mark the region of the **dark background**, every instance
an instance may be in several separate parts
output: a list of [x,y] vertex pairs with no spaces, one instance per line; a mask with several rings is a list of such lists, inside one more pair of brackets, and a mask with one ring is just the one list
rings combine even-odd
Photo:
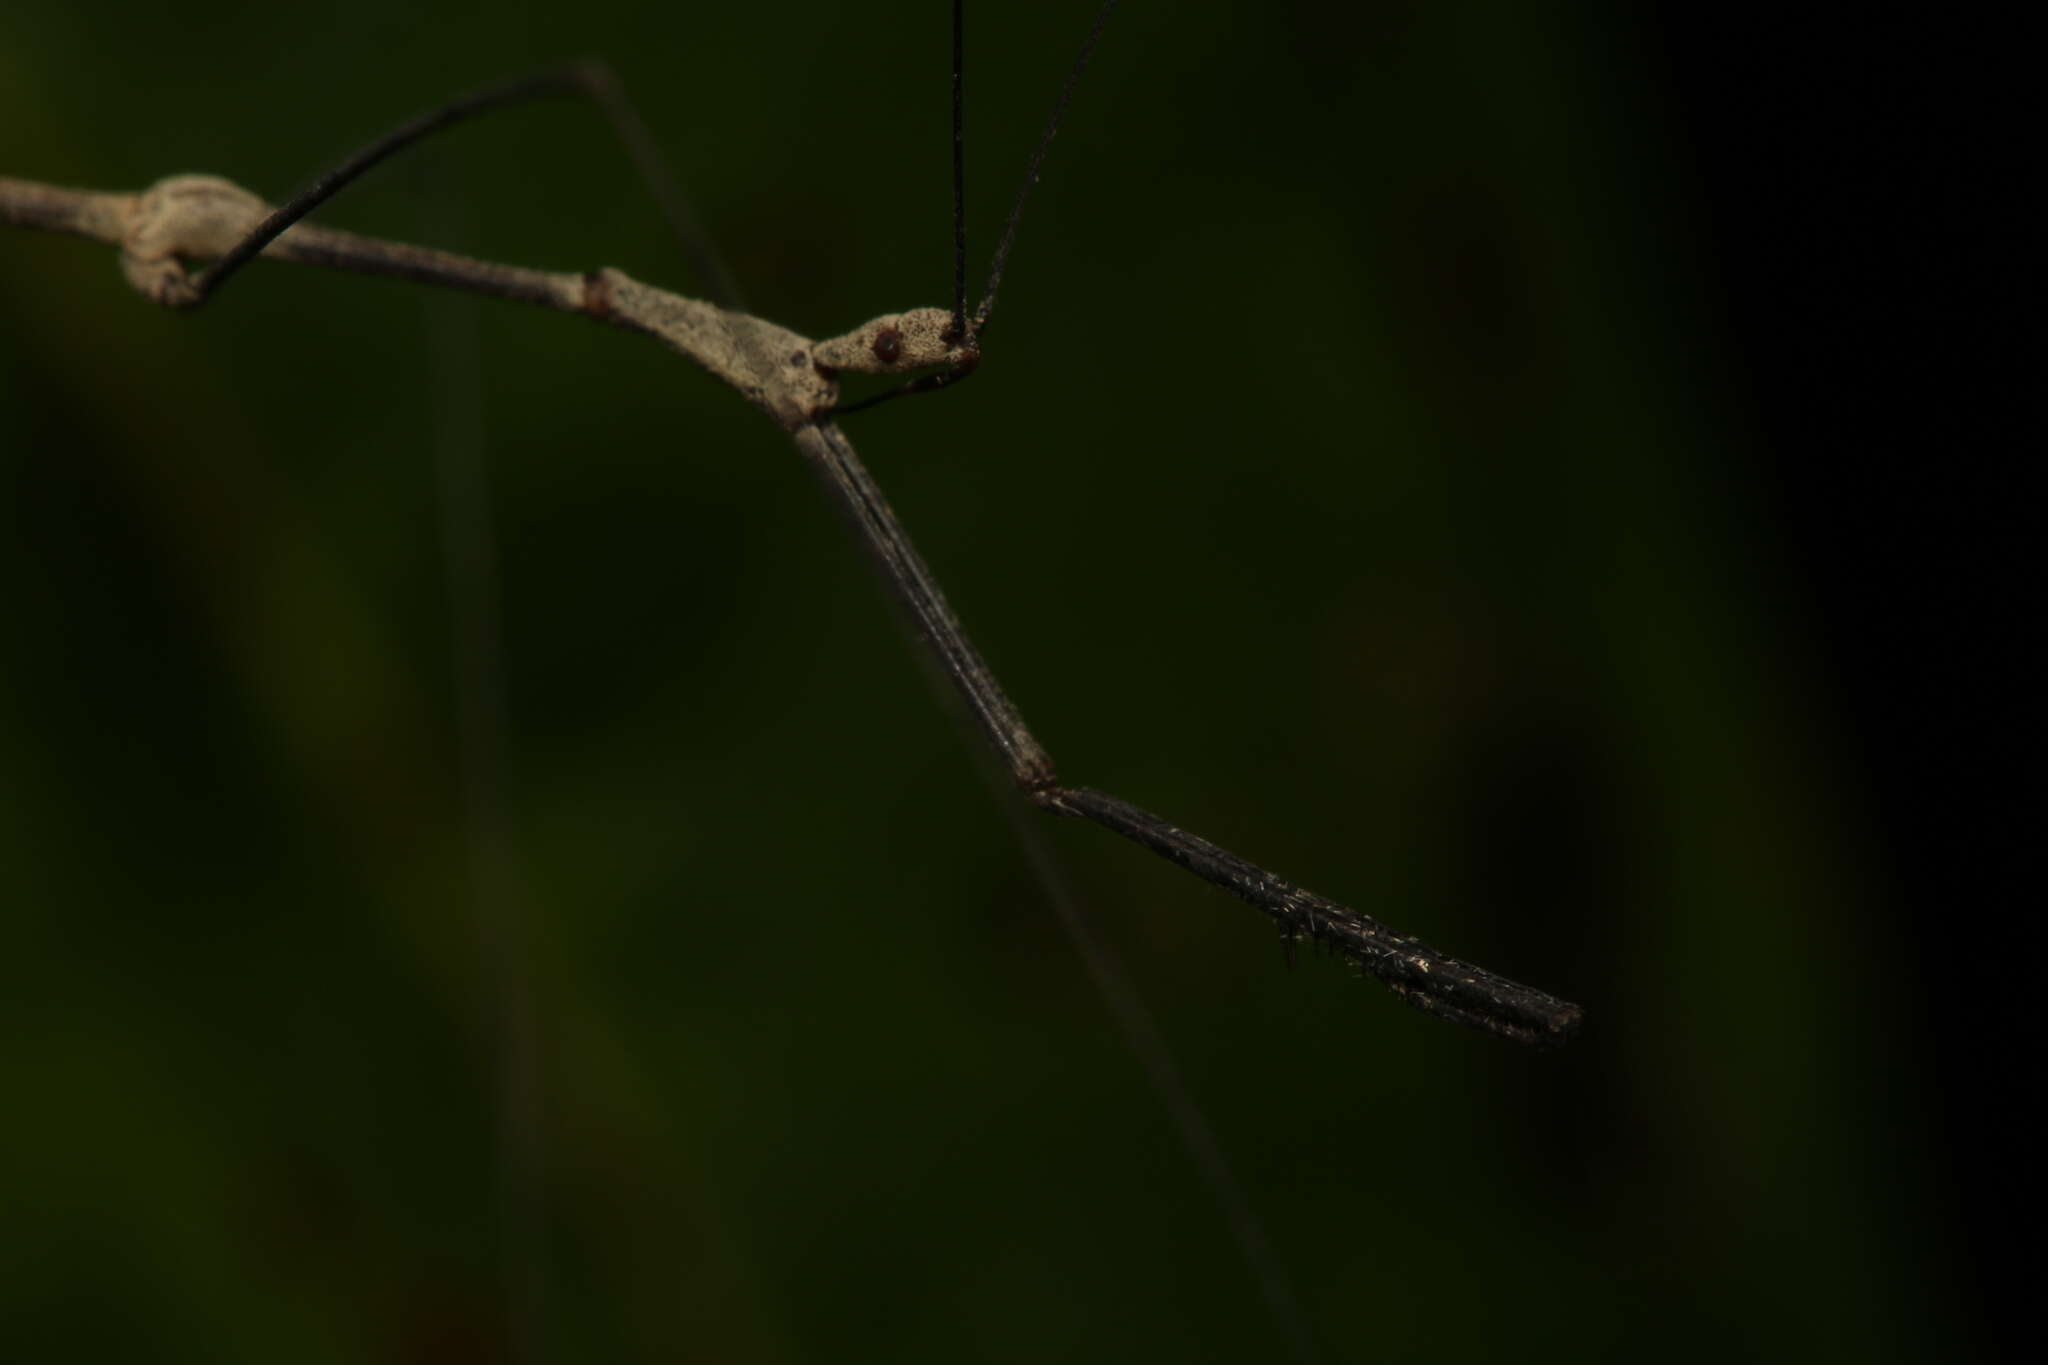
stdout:
[[[1067,877],[1158,1017],[1330,1359],[1961,1359],[1990,1353],[2009,1085],[2017,832],[2000,640],[2027,632],[1990,320],[2004,267],[1999,93],[1944,31],[1868,19],[1749,25],[1613,6],[1127,4],[1047,165],[974,383],[850,419],[849,428],[1013,695],[1071,778],[1127,796],[1391,924],[1586,1004],[1581,1040],[1542,1057],[1420,1017],[1325,959],[1287,963],[1258,915],[1096,829],[1046,829]],[[1283,1354],[1230,1235],[811,478],[777,434],[691,368],[641,339],[530,310],[283,266],[256,266],[199,314],[163,315],[124,290],[107,248],[14,230],[0,234],[0,899],[5,912],[0,1346],[42,1359],[1247,1359]],[[946,32],[940,6],[651,7],[9,7],[0,17],[0,173],[113,190],[204,169],[278,197],[386,126],[459,90],[592,51],[618,67],[760,313],[816,336],[947,295]],[[338,200],[325,221],[517,262],[695,287],[594,115],[538,105],[454,132]],[[969,210],[979,263],[1090,14],[1086,3],[973,13]]]

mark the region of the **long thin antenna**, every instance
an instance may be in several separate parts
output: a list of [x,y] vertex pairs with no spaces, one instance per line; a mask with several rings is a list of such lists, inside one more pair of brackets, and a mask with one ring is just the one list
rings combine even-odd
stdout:
[[986,291],[975,313],[972,330],[977,336],[987,325],[1026,201],[1040,178],[1042,164],[1075,91],[1110,17],[1116,8],[1117,0],[1105,0],[1060,93],[1049,121],[1028,163],[1025,179],[1014,202],[992,259]]
[[964,190],[964,105],[963,98],[964,34],[963,0],[952,0],[952,166],[954,281],[952,327],[955,336],[964,340],[966,335],[967,282],[967,259]]

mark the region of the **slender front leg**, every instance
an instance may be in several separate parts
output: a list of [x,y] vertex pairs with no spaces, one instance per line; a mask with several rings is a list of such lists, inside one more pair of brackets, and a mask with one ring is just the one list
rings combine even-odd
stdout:
[[1020,787],[1033,794],[1054,782],[1053,764],[966,635],[928,569],[841,429],[830,424],[800,426],[793,435],[797,446],[823,474],[828,490],[848,515],[888,586],[905,608],[921,642],[933,656]]
[[1085,788],[1056,788],[1044,793],[1039,804],[1056,813],[1089,819],[1143,846],[1268,913],[1291,940],[1309,939],[1361,966],[1419,1010],[1522,1042],[1550,1046],[1568,1039],[1580,1023],[1580,1007],[1447,955],[1420,940],[1396,932],[1365,915],[1290,884],[1262,868],[1117,797]]
[[1523,1043],[1552,1046],[1567,1040],[1581,1023],[1581,1007],[1453,958],[1415,938],[1399,934],[1361,913],[1305,890],[1128,802],[1098,791],[1058,786],[1050,757],[1034,737],[965,633],[939,588],[843,432],[831,424],[798,427],[794,441],[819,469],[831,494],[845,511],[889,587],[906,609],[923,646],[930,652],[1020,786],[1035,804],[1052,813],[1092,820],[1266,911],[1291,939],[1307,938],[1347,958],[1420,1010]]
[[712,301],[731,310],[739,307],[739,294],[713,245],[699,228],[680,187],[608,65],[591,58],[559,70],[541,73],[463,95],[398,127],[327,172],[268,216],[200,275],[161,301],[175,307],[197,307],[281,234],[382,161],[440,131],[490,110],[554,95],[584,97],[597,103],[662,211]]

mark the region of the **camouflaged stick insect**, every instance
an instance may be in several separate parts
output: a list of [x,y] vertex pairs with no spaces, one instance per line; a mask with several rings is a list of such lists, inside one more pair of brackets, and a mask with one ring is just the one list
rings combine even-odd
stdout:
[[[1578,1006],[1467,963],[1301,888],[1118,797],[1061,782],[1051,761],[976,650],[836,419],[873,403],[954,383],[973,372],[1019,214],[1111,0],[1063,91],[993,258],[987,294],[971,312],[966,305],[964,242],[956,231],[955,297],[950,308],[928,307],[884,315],[840,336],[818,342],[740,310],[713,257],[700,258],[699,274],[717,300],[687,298],[606,268],[582,274],[543,272],[345,232],[300,220],[370,167],[440,128],[494,107],[551,94],[590,97],[604,107],[644,170],[648,142],[604,68],[589,62],[466,96],[393,132],[276,210],[229,181],[206,175],[176,175],[136,194],[98,193],[0,177],[0,219],[19,226],[71,233],[116,245],[127,280],[148,299],[174,309],[200,306],[255,257],[403,278],[577,313],[658,339],[734,390],[781,428],[820,475],[907,615],[920,646],[945,676],[1026,801],[1046,812],[1092,820],[1264,910],[1290,941],[1307,939],[1345,957],[1422,1011],[1527,1044],[1552,1045],[1568,1040],[1581,1019]],[[842,405],[839,382],[847,373],[902,378],[905,383],[874,398]],[[663,196],[687,243],[696,239],[678,197]]]

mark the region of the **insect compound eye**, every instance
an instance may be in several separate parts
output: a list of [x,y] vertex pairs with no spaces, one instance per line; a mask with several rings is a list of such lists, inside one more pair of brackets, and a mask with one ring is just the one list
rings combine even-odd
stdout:
[[874,336],[870,348],[876,359],[886,364],[894,363],[900,358],[902,351],[902,337],[899,329],[893,326],[880,329]]

